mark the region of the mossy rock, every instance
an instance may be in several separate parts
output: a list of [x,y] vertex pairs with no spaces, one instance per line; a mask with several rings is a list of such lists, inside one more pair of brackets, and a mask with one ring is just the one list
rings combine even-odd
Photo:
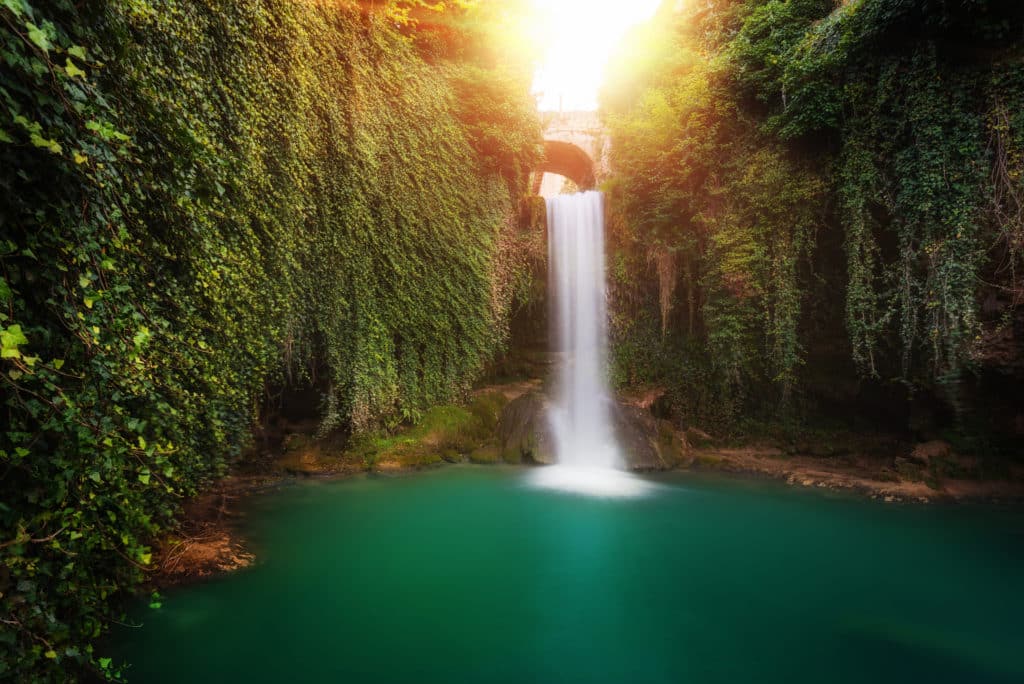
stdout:
[[508,463],[525,463],[551,464],[555,462],[554,440],[547,417],[548,411],[548,403],[544,395],[538,392],[532,392],[523,395],[508,403],[503,409],[498,428],[498,435],[502,459]]
[[521,452],[517,449],[499,450],[501,461],[510,465],[518,465],[524,463],[524,458]]
[[488,465],[496,464],[502,462],[502,454],[500,448],[495,444],[490,444],[479,448],[470,453],[469,458],[470,462],[475,464]]
[[485,393],[475,398],[469,406],[441,405],[429,409],[415,425],[395,435],[378,432],[365,433],[354,439],[347,453],[347,457],[360,461],[371,470],[386,464],[402,467],[428,467],[444,462],[457,463],[489,441],[493,439],[498,415],[505,402],[504,397],[497,393]]

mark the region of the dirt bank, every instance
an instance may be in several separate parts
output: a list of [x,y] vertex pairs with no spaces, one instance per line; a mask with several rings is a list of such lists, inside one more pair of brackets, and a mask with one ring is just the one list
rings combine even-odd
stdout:
[[745,474],[782,480],[793,486],[847,490],[887,502],[978,501],[1024,501],[1024,482],[1019,479],[1005,480],[941,478],[936,480],[927,474],[903,476],[893,468],[893,460],[863,455],[851,455],[833,458],[787,454],[780,449],[767,447],[693,449],[687,468]]

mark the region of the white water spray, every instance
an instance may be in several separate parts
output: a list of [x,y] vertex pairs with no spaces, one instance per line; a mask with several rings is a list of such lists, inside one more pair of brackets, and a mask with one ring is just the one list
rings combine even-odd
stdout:
[[547,199],[549,279],[554,347],[560,356],[556,399],[550,415],[558,460],[561,465],[598,468],[612,468],[620,466],[620,458],[611,428],[609,398],[605,380],[606,334],[603,209],[602,193],[592,191],[570,195],[562,195]]
[[623,464],[612,426],[612,404],[606,381],[607,333],[605,285],[603,196],[598,191],[547,198],[549,277],[549,295],[551,303],[551,332],[559,360],[556,395],[549,416],[559,465],[539,470],[536,477],[541,485],[605,496],[627,496],[639,494],[645,487],[645,482],[621,471]]

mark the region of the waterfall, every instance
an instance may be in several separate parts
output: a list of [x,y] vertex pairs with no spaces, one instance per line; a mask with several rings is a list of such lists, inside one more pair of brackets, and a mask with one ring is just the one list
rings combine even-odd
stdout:
[[549,415],[559,464],[579,468],[614,468],[622,465],[611,425],[611,403],[605,377],[607,336],[605,289],[603,198],[600,192],[590,191],[571,195],[560,195],[547,199],[550,310],[553,344],[559,356],[556,396]]
[[550,322],[552,345],[557,354],[558,364],[555,392],[548,416],[558,465],[538,469],[531,479],[539,486],[595,496],[610,497],[639,496],[651,488],[649,483],[622,470],[624,464],[615,437],[612,422],[613,405],[606,381],[607,358],[607,316],[605,290],[603,197],[600,192],[570,194],[547,198]]

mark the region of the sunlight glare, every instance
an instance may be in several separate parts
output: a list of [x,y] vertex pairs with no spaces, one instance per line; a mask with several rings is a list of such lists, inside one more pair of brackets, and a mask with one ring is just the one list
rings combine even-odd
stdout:
[[602,0],[533,0],[538,14],[544,24],[541,28],[545,53],[535,75],[533,88],[541,111],[592,111],[597,109],[597,96],[610,55],[629,28],[653,16],[662,0],[630,0],[624,1]]

